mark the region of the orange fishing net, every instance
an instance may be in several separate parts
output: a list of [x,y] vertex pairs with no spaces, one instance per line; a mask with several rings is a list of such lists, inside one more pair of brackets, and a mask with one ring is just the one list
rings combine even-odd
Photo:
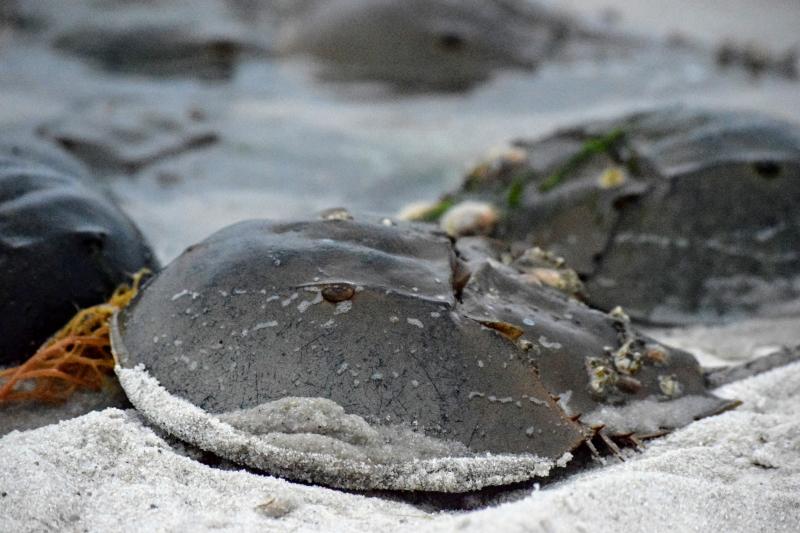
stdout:
[[19,366],[0,371],[0,405],[27,400],[47,402],[58,402],[66,400],[78,389],[100,390],[115,365],[110,349],[109,330],[109,320],[115,312],[126,307],[138,291],[143,277],[150,273],[146,268],[134,275],[130,284],[124,284],[117,288],[107,303],[94,306],[80,311],[32,356]]

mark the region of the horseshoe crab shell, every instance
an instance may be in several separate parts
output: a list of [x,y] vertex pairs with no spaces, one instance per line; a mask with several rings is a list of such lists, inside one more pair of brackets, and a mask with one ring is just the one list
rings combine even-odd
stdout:
[[77,161],[48,145],[9,139],[0,139],[0,316],[0,365],[16,363],[27,357],[74,314],[76,307],[85,307],[102,302],[133,273],[144,267],[156,268],[157,262],[140,232],[110,199],[90,186],[91,180]]
[[504,68],[533,68],[559,51],[567,35],[578,32],[577,25],[563,15],[528,2],[503,2],[480,0],[408,0],[401,2],[386,0],[355,1],[346,0],[335,2],[316,2],[291,19],[279,32],[278,49],[281,54],[306,54],[322,60],[326,66],[322,75],[327,78],[372,80],[389,83],[403,89],[462,90],[488,78],[493,71]]
[[581,275],[591,304],[609,310],[621,303],[634,319],[667,324],[713,321],[747,314],[776,312],[780,305],[795,305],[800,299],[800,220],[796,207],[800,201],[800,127],[757,114],[673,108],[640,113],[559,131],[541,140],[515,142],[511,152],[477,167],[448,202],[486,200],[498,208],[499,218],[493,236],[518,247],[542,246],[563,257]]
[[[526,285],[515,270],[487,259],[470,261],[471,276],[451,240],[425,227],[338,219],[292,222],[247,221],[228,227],[189,249],[155,277],[111,326],[118,376],[132,403],[157,425],[184,440],[229,459],[290,478],[355,489],[389,489],[461,492],[543,476],[599,432],[608,440],[672,429],[731,406],[706,392],[701,371],[690,354],[651,345],[619,316],[608,316],[548,287]],[[629,416],[624,409],[644,402],[648,405]],[[613,422],[604,434],[600,429],[607,418]],[[590,424],[579,421],[581,412],[589,416]],[[648,358],[648,346],[659,354]]]

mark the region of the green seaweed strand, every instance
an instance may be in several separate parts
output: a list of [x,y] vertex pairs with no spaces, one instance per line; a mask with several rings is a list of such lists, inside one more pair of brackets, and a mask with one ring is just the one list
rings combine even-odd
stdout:
[[547,192],[553,189],[562,183],[567,176],[583,165],[594,155],[607,152],[623,137],[624,133],[623,129],[617,128],[604,135],[587,140],[583,145],[580,151],[570,158],[568,162],[545,179],[538,187],[540,192]]
[[528,180],[532,176],[528,173],[520,173],[515,175],[507,191],[506,199],[507,205],[511,208],[516,208],[520,206],[522,201],[525,186]]
[[452,198],[445,198],[438,202],[439,203],[435,206],[424,215],[421,220],[425,222],[435,222],[439,220],[443,214],[449,210],[453,206],[454,202]]

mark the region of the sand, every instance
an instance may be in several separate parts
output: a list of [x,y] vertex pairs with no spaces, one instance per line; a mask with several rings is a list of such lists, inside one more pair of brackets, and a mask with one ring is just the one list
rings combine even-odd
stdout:
[[181,531],[185,530],[304,531],[483,531],[489,528],[510,531],[795,531],[800,515],[800,363],[721,388],[719,394],[744,400],[740,409],[697,422],[662,439],[650,443],[644,452],[631,454],[623,464],[615,460],[499,507],[464,513],[430,513],[402,503],[340,492],[332,489],[295,484],[269,476],[210,467],[182,455],[155,433],[134,410],[109,409],[34,430],[11,433],[0,439],[0,531]]
[[[155,432],[136,411],[111,408],[33,430],[11,432],[0,439],[0,531],[186,531],[395,531],[615,531],[795,531],[800,519],[800,362],[719,388],[717,394],[744,401],[739,409],[696,422],[661,439],[650,441],[643,452],[627,451],[625,463],[612,459],[557,483],[514,496],[517,500],[471,512],[432,512],[403,503],[295,483],[229,466],[208,466],[186,455],[185,449]],[[733,345],[740,330],[739,343],[759,346],[759,339],[775,338],[778,330],[800,332],[800,319],[770,322],[761,320],[717,327],[672,330],[670,339],[685,345],[711,344],[722,336]],[[730,359],[753,358],[760,350],[729,354]]]

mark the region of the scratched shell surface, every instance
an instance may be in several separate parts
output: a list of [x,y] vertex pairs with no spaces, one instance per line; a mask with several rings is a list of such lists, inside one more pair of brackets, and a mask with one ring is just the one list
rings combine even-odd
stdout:
[[511,159],[507,155],[477,168],[454,198],[488,198],[503,211],[494,236],[512,243],[543,246],[562,256],[584,278],[590,303],[607,310],[621,304],[634,318],[661,323],[691,323],[699,320],[714,321],[740,315],[780,312],[778,306],[797,305],[800,274],[800,221],[796,207],[800,199],[800,129],[797,125],[752,113],[673,108],[640,113],[563,130],[540,140],[514,142]]
[[[282,223],[253,220],[230,226],[189,249],[147,284],[130,308],[120,314],[115,329],[115,352],[123,369],[141,365],[170,393],[212,413],[225,415],[290,397],[328,399],[375,426],[401,425],[432,438],[464,444],[470,453],[529,454],[554,460],[579,447],[597,430],[570,418],[603,405],[620,405],[643,398],[657,398],[667,406],[673,397],[695,395],[704,401],[688,416],[695,418],[718,412],[730,404],[706,393],[700,368],[689,354],[661,347],[668,355],[651,364],[636,351],[637,368],[613,369],[620,357],[612,353],[624,346],[642,351],[647,341],[622,320],[594,310],[552,289],[524,283],[513,269],[487,259],[469,261],[471,275],[464,286],[460,273],[465,269],[451,241],[426,227],[337,220]],[[612,376],[597,387],[597,367],[605,365]],[[679,385],[664,393],[662,380],[665,376]],[[607,388],[637,380],[638,387]]]

